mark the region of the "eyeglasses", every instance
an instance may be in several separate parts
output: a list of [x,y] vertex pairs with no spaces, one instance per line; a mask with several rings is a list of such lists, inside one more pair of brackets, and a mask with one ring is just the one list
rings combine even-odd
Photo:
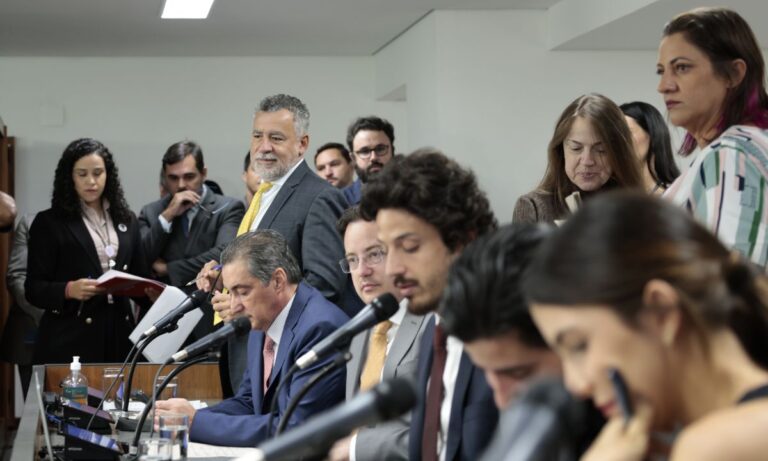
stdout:
[[[362,262],[365,266],[370,267],[380,264],[386,255],[386,251],[382,248],[375,248],[363,255]],[[353,254],[339,261],[339,265],[344,273],[349,273],[358,268],[362,260]]]
[[381,158],[387,155],[391,147],[390,145],[379,144],[374,147],[370,148],[363,148],[355,152],[356,155],[363,159],[368,159],[373,153],[377,158]]

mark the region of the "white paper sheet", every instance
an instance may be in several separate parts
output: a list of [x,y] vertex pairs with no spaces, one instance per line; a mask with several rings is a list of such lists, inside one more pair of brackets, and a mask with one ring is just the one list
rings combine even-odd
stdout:
[[[143,351],[143,355],[152,363],[163,363],[173,354],[177,352],[203,315],[201,309],[197,308],[184,316],[178,323],[178,328],[174,331],[159,336]],[[162,293],[129,337],[132,342],[136,343],[142,333],[152,327],[154,323],[177,306],[187,298],[186,294],[178,288],[171,286],[166,286]]]

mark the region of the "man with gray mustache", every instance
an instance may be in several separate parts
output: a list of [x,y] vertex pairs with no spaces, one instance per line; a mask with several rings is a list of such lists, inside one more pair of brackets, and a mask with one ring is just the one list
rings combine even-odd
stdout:
[[[316,175],[307,165],[303,156],[309,145],[309,112],[303,102],[294,96],[279,94],[262,99],[254,116],[250,150],[253,168],[262,181],[251,202],[238,230],[238,235],[251,231],[269,229],[279,231],[287,241],[292,253],[296,256],[305,281],[322,293],[324,297],[341,307],[351,317],[363,305],[355,293],[348,276],[342,272],[337,262],[344,257],[343,243],[334,225],[346,207],[346,202],[341,192]],[[212,260],[203,268],[198,279],[198,288],[215,291],[212,300],[213,308],[225,322],[241,313],[232,311],[229,295],[221,293],[221,281],[215,286],[219,272],[213,269],[218,263]],[[237,389],[246,366],[247,336],[228,342],[228,373],[232,389]]]

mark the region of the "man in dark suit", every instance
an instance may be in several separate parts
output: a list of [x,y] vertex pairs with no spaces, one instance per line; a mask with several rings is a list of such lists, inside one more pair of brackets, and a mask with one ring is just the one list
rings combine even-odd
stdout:
[[[385,270],[402,296],[409,299],[408,309],[412,314],[425,315],[436,310],[445,285],[450,265],[468,243],[497,227],[486,195],[479,189],[474,175],[437,151],[422,150],[412,153],[400,161],[390,163],[366,185],[360,206],[362,215],[367,218],[375,218],[381,240],[387,251]],[[420,344],[418,391],[420,399],[413,411],[409,442],[409,460],[475,460],[485,448],[498,421],[498,413],[493,401],[493,396],[481,370],[473,365],[459,340],[445,335],[441,320],[437,317],[430,320]]]
[[[336,221],[346,207],[342,193],[316,175],[307,165],[303,157],[309,144],[309,112],[303,102],[292,96],[279,94],[262,99],[254,117],[251,138],[251,152],[253,167],[262,181],[238,229],[238,235],[248,231],[274,229],[284,236],[297,259],[305,281],[350,315],[355,314],[362,306],[347,275],[342,272],[338,264],[344,253],[341,239],[335,228]],[[228,342],[228,374],[234,390],[238,387],[245,365],[246,341],[240,338]],[[213,285],[219,273],[214,270],[217,261],[211,261],[203,268],[198,283],[199,288],[207,290],[216,289]],[[216,292],[212,298],[213,307],[225,321],[231,318],[229,295]]]
[[[241,235],[226,248],[222,255],[222,279],[232,298],[232,315],[244,315],[249,319],[253,330],[248,337],[248,369],[236,395],[212,407],[196,412],[185,398],[157,402],[157,415],[169,413],[188,414],[190,421],[190,439],[197,442],[231,446],[255,446],[272,434],[290,401],[311,377],[333,360],[331,356],[295,373],[278,395],[274,396],[278,384],[298,358],[347,321],[348,317],[313,288],[301,281],[301,271],[285,239],[276,231],[265,230]],[[286,427],[296,426],[311,416],[330,408],[343,400],[345,372],[343,367],[339,367],[319,381],[299,402]],[[269,404],[273,398],[277,398],[277,414],[273,421],[273,428],[269,427]]]
[[[385,293],[392,293],[400,302],[400,309],[389,319],[354,337],[350,345],[351,358],[347,365],[346,399],[350,399],[360,391],[366,390],[383,380],[397,377],[415,380],[418,373],[419,342],[430,317],[411,314],[407,309],[407,300],[401,296],[384,272],[384,260],[386,253],[381,242],[377,238],[378,230],[375,222],[363,220],[356,206],[345,211],[338,223],[338,230],[344,239],[345,257],[340,262],[345,271],[350,273],[357,293],[366,304]],[[329,455],[330,461],[345,461],[351,459],[358,461],[391,460],[408,460],[408,434],[410,426],[410,413],[392,421],[361,428],[353,435],[340,441],[334,446]]]
[[[218,259],[221,251],[235,237],[238,226],[244,214],[244,204],[238,200],[216,194],[204,184],[207,174],[202,149],[191,140],[172,144],[162,158],[163,183],[168,195],[143,207],[139,217],[143,248],[149,264],[160,280],[171,285],[183,288],[189,281],[194,279],[205,263],[213,259]],[[199,338],[213,330],[213,312],[209,304],[203,311],[204,315],[197,325],[193,334]]]
[[344,195],[350,206],[356,205],[360,202],[362,186],[380,172],[382,168],[394,158],[395,154],[394,139],[395,141],[394,128],[387,120],[374,116],[358,117],[349,127],[346,140],[353,157],[354,167],[358,177],[352,184],[342,190]]

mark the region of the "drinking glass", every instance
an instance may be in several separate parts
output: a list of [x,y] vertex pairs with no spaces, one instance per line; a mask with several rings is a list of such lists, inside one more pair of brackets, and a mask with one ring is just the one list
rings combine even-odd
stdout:
[[159,416],[159,434],[160,438],[169,440],[171,445],[171,454],[173,460],[186,459],[188,447],[188,437],[189,419],[187,415],[177,414],[165,414]]

